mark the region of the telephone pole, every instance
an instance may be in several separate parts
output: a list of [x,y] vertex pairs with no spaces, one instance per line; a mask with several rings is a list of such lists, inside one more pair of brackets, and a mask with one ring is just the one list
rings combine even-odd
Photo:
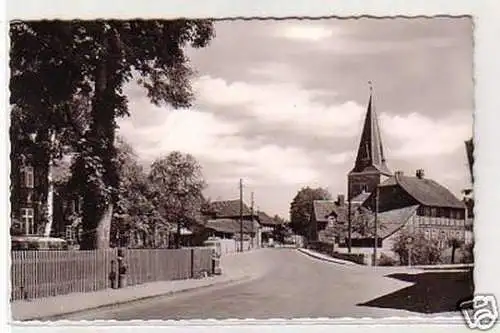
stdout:
[[252,190],[251,195],[251,232],[252,244],[252,248],[254,247],[254,243],[255,239],[254,234],[254,193]]
[[371,265],[376,266],[377,257],[377,253],[378,233],[378,220],[379,200],[379,186],[377,185],[376,187],[375,200],[374,229],[374,236],[373,261]]
[[351,233],[352,225],[351,218],[352,220],[351,213],[351,195],[349,189],[348,190],[348,238],[347,243],[348,249],[348,253],[351,253],[352,241]]
[[243,252],[243,182],[241,178],[240,180],[240,222],[240,251]]

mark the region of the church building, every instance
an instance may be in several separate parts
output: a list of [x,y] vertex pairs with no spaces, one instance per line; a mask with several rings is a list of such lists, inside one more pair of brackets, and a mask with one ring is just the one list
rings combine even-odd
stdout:
[[[375,108],[373,95],[371,92],[354,166],[348,174],[348,191],[347,200],[353,210],[362,207],[374,213],[377,208],[378,214],[377,218],[379,227],[377,233],[381,249],[378,254],[383,253],[391,255],[393,243],[400,231],[405,230],[411,233],[416,232],[421,232],[428,238],[437,240],[443,248],[447,247],[448,240],[452,238],[464,240],[467,215],[465,204],[446,188],[435,181],[425,177],[424,170],[418,168],[414,175],[408,176],[401,171],[392,172],[388,166],[383,146],[380,126]],[[354,244],[368,244],[361,241],[371,239],[373,244],[374,231],[370,226],[364,235],[353,234],[351,242],[353,246],[352,252],[364,252],[371,254],[372,250],[371,246],[361,245],[356,249]],[[374,214],[371,215],[372,221],[368,221],[366,225],[373,225]],[[337,221],[343,225],[346,221]]]

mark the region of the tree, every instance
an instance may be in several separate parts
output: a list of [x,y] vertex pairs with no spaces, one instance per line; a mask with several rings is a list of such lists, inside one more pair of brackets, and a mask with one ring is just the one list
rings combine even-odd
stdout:
[[290,226],[295,233],[306,237],[310,236],[310,223],[313,218],[313,200],[331,200],[332,196],[328,191],[322,188],[315,188],[305,187],[298,191],[298,192],[291,203],[290,208]]
[[275,226],[272,233],[274,239],[279,243],[285,243],[285,239],[291,235],[291,231],[288,225],[286,224],[288,224],[283,218],[278,215],[273,215],[275,216],[271,219],[274,221]]
[[161,213],[165,218],[169,222],[177,224],[177,229],[176,246],[180,248],[180,233],[181,227],[186,225],[195,220],[202,206],[205,202],[202,192],[206,185],[201,172],[201,167],[193,156],[175,151],[166,156],[159,158],[153,162],[150,170],[149,179],[152,185],[154,195]]
[[[407,265],[408,263],[409,248],[411,245],[411,262],[414,264],[435,264],[440,261],[441,251],[437,240],[429,239],[421,232],[412,233],[405,229],[404,229],[398,235],[392,249],[399,257],[401,265]],[[411,244],[408,243],[408,238],[412,238]]]
[[463,243],[463,241],[462,240],[455,237],[448,239],[448,244],[451,248],[451,264],[454,264],[455,262],[455,258],[456,250],[462,247]]
[[146,243],[150,243],[152,247],[156,247],[156,239],[157,231],[168,229],[168,225],[158,211],[154,201],[152,189],[146,173],[138,162],[138,159],[132,147],[122,138],[118,138],[116,143],[117,147],[119,165],[118,169],[119,177],[118,199],[113,216],[113,221],[111,227],[111,234],[114,235],[114,243],[118,246],[126,246],[128,243],[125,235],[131,235],[135,231],[147,236]]
[[[184,51],[184,46],[205,47],[214,35],[212,22],[205,20],[189,20],[181,19],[169,21],[159,20],[99,21],[45,21],[15,22],[10,25],[11,49],[11,79],[10,84],[11,104],[38,115],[44,121],[42,141],[46,142],[50,136],[51,131],[60,132],[70,125],[67,116],[70,109],[68,103],[76,96],[82,96],[90,101],[88,126],[78,142],[78,159],[74,166],[72,174],[79,182],[84,201],[83,214],[84,237],[81,249],[104,248],[109,246],[110,226],[119,183],[116,161],[115,136],[116,118],[128,115],[128,101],[123,92],[123,85],[136,78],[139,85],[145,88],[152,103],[170,105],[175,108],[189,107],[193,98],[190,81],[193,72]],[[56,124],[53,129],[46,124]],[[43,165],[49,165],[46,157]]]

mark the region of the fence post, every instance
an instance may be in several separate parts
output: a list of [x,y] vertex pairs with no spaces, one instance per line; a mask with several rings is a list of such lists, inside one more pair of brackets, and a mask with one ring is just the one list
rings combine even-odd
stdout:
[[194,248],[191,248],[191,252],[190,269],[190,274],[191,272],[190,277],[193,278],[194,278]]

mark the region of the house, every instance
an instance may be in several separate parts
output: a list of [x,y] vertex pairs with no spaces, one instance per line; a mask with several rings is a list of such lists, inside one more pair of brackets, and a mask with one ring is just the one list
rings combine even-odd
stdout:
[[[70,246],[77,244],[78,237],[81,232],[81,217],[82,199],[66,185],[70,172],[71,156],[65,156],[44,168],[38,161],[38,157],[31,154],[25,154],[22,159],[12,159],[11,186],[11,215],[14,222],[11,229],[11,234],[30,236],[39,236],[65,239]],[[50,203],[52,207],[49,209]]]
[[[271,240],[280,242],[285,240],[278,235],[281,227],[281,231],[286,226],[286,222],[285,221],[275,217],[275,218],[270,217],[268,214],[262,211],[257,211],[257,217],[261,226],[262,230],[262,244],[269,244]],[[280,239],[274,239],[274,237],[282,238]],[[283,233],[280,234],[283,235]]]
[[243,233],[243,240],[250,242],[250,247],[260,247],[262,240],[262,229],[256,214],[244,203],[239,200],[226,200],[224,201],[215,201],[209,204],[203,211],[204,220],[198,222],[198,226],[193,228],[197,229],[197,234],[204,234],[198,238],[201,239],[211,237],[219,237],[225,239],[235,239],[239,240],[241,238],[240,234]]
[[[437,239],[444,242],[452,238],[456,238],[461,240],[465,240],[466,211],[466,207],[464,203],[453,195],[449,190],[435,181],[424,177],[424,170],[419,169],[414,177],[406,176],[400,171],[396,172],[394,176],[387,180],[379,186],[378,212],[386,212],[400,209],[408,207],[416,207],[414,223],[418,230],[423,231],[425,235],[431,239]],[[365,203],[366,206],[373,210],[375,207],[375,193],[373,193]]]

